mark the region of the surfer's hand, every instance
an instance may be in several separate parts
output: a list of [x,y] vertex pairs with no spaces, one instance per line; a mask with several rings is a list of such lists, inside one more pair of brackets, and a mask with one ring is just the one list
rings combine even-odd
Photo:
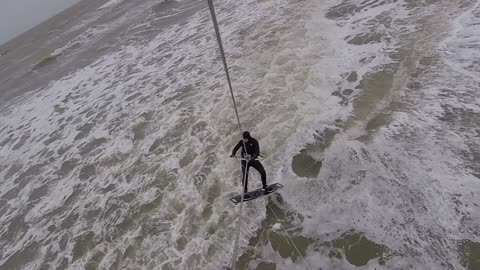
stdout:
[[231,156],[230,154],[230,158],[234,158],[236,156],[232,154]]

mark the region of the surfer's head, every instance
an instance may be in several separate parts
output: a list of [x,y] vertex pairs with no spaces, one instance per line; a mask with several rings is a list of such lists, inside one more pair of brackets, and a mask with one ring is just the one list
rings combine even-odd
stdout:
[[244,131],[242,135],[245,142],[249,142],[248,141],[251,137],[249,132],[248,131]]

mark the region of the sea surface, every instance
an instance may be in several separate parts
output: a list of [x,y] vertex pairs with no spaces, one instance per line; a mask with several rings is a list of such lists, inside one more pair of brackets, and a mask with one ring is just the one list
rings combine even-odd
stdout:
[[[0,270],[27,269],[230,269],[237,224],[241,222],[237,269],[277,270],[314,269],[480,269],[480,2],[473,0],[216,0],[215,4],[242,125],[259,141],[269,183],[279,182],[285,187],[275,194],[246,203],[241,217],[229,198],[242,192],[240,162],[228,156],[240,137],[206,0],[163,1],[159,0],[85,0],[0,47]],[[261,187],[260,176],[253,169],[250,174],[250,189]]]

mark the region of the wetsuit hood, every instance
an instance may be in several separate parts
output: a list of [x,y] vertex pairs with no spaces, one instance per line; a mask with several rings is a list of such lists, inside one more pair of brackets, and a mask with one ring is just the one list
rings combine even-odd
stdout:
[[251,137],[249,132],[248,131],[244,131],[246,132],[243,132],[243,139],[250,139]]

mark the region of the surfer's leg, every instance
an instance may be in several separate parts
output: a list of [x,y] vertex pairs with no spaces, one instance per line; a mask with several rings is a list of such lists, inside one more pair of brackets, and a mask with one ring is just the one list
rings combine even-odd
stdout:
[[[247,193],[248,191],[248,176],[250,164],[249,162],[248,167],[245,166],[247,166],[247,162],[245,161],[243,161],[241,162],[242,166],[242,183],[244,186],[244,192]],[[246,174],[245,175],[245,170],[247,170]],[[245,182],[243,181],[244,179],[245,177]]]
[[261,161],[256,160],[252,162],[251,161],[251,166],[255,168],[261,175],[261,179],[263,188],[267,189],[266,178],[266,174],[265,170],[263,166],[260,162]]

